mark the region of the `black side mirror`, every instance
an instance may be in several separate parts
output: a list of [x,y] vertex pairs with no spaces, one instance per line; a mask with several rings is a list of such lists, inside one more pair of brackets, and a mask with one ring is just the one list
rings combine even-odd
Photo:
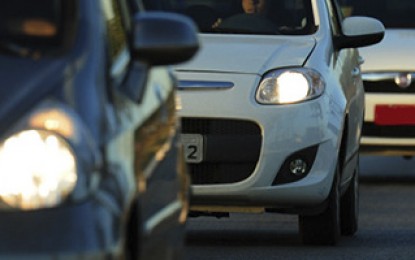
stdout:
[[191,19],[185,16],[177,14],[165,12],[141,12],[134,17],[133,32],[133,57],[139,61],[143,62],[151,66],[158,65],[167,65],[180,63],[188,60],[192,58],[199,48],[199,42],[197,34],[197,28]]

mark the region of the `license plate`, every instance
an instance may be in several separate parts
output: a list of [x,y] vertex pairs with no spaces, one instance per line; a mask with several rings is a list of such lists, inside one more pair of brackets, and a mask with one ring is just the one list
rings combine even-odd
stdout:
[[184,147],[184,149],[185,159],[187,163],[199,163],[203,161],[203,136],[199,134],[182,134],[181,136],[181,140]]
[[415,105],[377,105],[375,108],[375,114],[374,123],[378,125],[415,125]]

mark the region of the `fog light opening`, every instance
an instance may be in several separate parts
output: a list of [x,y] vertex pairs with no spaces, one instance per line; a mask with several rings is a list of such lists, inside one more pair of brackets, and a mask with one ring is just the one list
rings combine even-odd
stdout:
[[294,153],[287,157],[283,163],[281,167],[276,174],[275,178],[272,183],[272,185],[278,185],[297,181],[307,176],[310,172],[312,168],[315,161],[316,156],[318,149],[318,145],[314,145],[301,150]]
[[289,169],[292,174],[296,176],[300,176],[304,175],[307,171],[307,164],[304,160],[300,158],[296,158],[290,162]]

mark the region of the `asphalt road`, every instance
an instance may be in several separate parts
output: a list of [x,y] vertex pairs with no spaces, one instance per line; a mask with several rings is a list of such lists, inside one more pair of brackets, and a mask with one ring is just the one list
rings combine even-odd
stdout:
[[349,259],[415,259],[415,158],[408,160],[398,157],[361,156],[360,211],[359,230],[354,237],[342,237],[338,245],[327,247],[323,246],[317,247],[303,246],[300,241],[297,224],[297,217],[292,215],[270,214],[235,214],[228,218],[219,219],[204,217],[190,219],[187,228],[187,236],[186,259],[192,260],[207,259],[250,259]]

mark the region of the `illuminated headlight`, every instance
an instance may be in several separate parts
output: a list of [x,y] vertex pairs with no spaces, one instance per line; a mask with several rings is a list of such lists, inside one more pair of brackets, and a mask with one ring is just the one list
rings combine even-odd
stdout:
[[283,104],[296,103],[315,98],[321,95],[324,91],[325,83],[320,74],[314,70],[301,68],[293,68],[291,69],[277,70],[267,73],[263,78],[257,90],[256,97],[257,102],[264,104]]
[[49,131],[31,130],[27,130],[18,133],[10,137],[0,144],[0,198],[11,207],[23,209],[34,209],[54,206],[62,202],[73,190],[77,181],[77,177],[75,157],[68,143],[62,138]]

